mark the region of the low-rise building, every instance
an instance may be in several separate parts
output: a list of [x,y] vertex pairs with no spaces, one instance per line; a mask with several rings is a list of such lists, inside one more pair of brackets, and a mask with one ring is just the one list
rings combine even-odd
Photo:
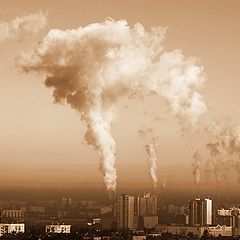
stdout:
[[162,233],[170,233],[174,235],[186,236],[190,233],[191,233],[195,236],[199,238],[203,235],[205,228],[206,227],[201,227],[187,226],[169,225],[158,225],[160,226],[156,227],[156,231],[158,231]]
[[217,211],[218,215],[223,216],[231,216],[232,214],[231,215],[232,210],[230,209],[218,209]]
[[207,231],[209,235],[216,236],[220,236],[218,235],[225,236],[232,236],[232,227],[230,226],[219,226],[221,225],[213,226],[209,226],[203,227],[205,226],[188,226],[170,225],[160,225],[155,229],[158,231],[162,233],[170,233],[174,235],[185,236],[189,235],[187,234],[192,234],[197,237],[200,238],[203,234],[206,230]]
[[29,206],[28,211],[32,213],[45,213],[46,211],[46,207],[42,206]]
[[23,223],[18,224],[14,224],[0,223],[0,236],[5,235],[3,234],[18,233],[24,233],[25,229],[25,224]]
[[220,236],[218,235],[225,236],[232,236],[232,226],[228,226],[224,225],[223,226],[219,225],[215,226],[211,226],[207,227],[207,228],[209,235],[211,235],[215,237]]
[[24,218],[24,211],[22,210],[2,210],[2,217],[11,218]]
[[24,211],[21,209],[16,210],[14,209],[5,209],[1,211],[1,221],[6,223],[19,222],[24,222]]
[[53,224],[51,225],[46,225],[45,228],[45,232],[48,233],[70,233],[71,227],[71,225],[67,225]]
[[146,235],[133,235],[132,238],[132,240],[146,240]]

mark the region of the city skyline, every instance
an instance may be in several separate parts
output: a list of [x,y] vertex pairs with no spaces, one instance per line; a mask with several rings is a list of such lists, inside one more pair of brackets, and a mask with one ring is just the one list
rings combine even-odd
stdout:
[[[163,188],[172,189],[190,189],[197,192],[211,191],[233,191],[239,185],[239,158],[232,154],[239,153],[238,145],[240,113],[237,108],[239,81],[240,74],[238,69],[240,32],[238,28],[240,4],[236,1],[204,1],[198,2],[188,1],[120,1],[60,1],[43,1],[35,2],[26,0],[21,2],[1,0],[0,19],[5,22],[0,25],[1,36],[0,41],[0,72],[2,72],[0,94],[0,126],[1,164],[0,187],[37,186],[81,186],[85,183],[99,187],[103,190],[107,188],[111,190],[120,189],[130,185],[151,189],[156,185],[157,192],[161,192]],[[122,95],[113,105],[117,109],[116,118],[112,127],[112,136],[116,143],[116,163],[117,179],[113,181],[106,178],[106,172],[99,172],[99,158],[94,144],[87,145],[84,137],[87,125],[81,120],[78,112],[65,104],[53,104],[52,89],[46,89],[43,83],[48,73],[23,73],[24,69],[42,68],[31,61],[36,55],[19,67],[19,59],[32,53],[40,41],[45,38],[51,29],[68,30],[76,31],[80,27],[90,28],[91,24],[96,23],[100,26],[107,26],[106,21],[112,21],[113,27],[123,24],[120,20],[126,21],[132,35],[134,31],[142,31],[134,25],[138,23],[144,27],[146,33],[152,35],[151,27],[167,27],[165,36],[163,31],[156,36],[164,38],[163,44],[166,52],[180,49],[190,65],[199,66],[199,70],[206,81],[196,91],[200,93],[206,106],[205,113],[196,117],[200,124],[188,130],[183,122],[187,120],[180,117],[184,108],[174,116],[165,101],[157,96],[147,96],[132,99]],[[26,25],[22,33],[15,29],[8,37],[5,26],[18,17],[31,15],[30,19],[25,18]],[[148,158],[158,158],[154,166]],[[117,95],[118,90],[113,88],[110,95]],[[237,144],[227,147],[232,140]],[[192,55],[199,60],[192,62]],[[222,146],[222,135],[226,144]],[[154,146],[156,155],[151,154]],[[39,18],[36,24],[34,16]],[[199,87],[197,83],[192,91]],[[208,163],[208,158],[214,159]],[[224,189],[230,185],[229,190]]]

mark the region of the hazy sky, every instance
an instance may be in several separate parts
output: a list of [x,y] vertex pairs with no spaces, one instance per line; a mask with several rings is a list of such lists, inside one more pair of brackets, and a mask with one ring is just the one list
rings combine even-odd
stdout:
[[[240,118],[240,112],[238,108],[240,83],[240,73],[239,69],[240,55],[240,30],[239,26],[240,18],[240,2],[236,0],[204,0],[200,1],[186,0],[155,0],[122,1],[92,0],[84,1],[62,0],[20,1],[0,0],[0,20],[8,22],[19,16],[33,14],[40,11],[47,12],[47,25],[33,36],[29,33],[16,39],[7,39],[0,42],[0,140],[0,179],[3,184],[9,183],[18,184],[29,182],[34,184],[41,183],[63,183],[102,182],[102,178],[98,170],[98,157],[93,147],[83,144],[83,137],[84,127],[80,120],[79,114],[68,106],[53,104],[52,92],[43,85],[44,76],[35,74],[23,74],[15,66],[15,58],[22,52],[30,52],[51,28],[70,29],[96,22],[103,22],[105,18],[110,17],[116,20],[125,19],[131,27],[139,21],[147,30],[153,26],[168,26],[165,44],[167,50],[182,49],[185,56],[196,56],[204,67],[207,80],[202,90],[202,94],[209,108],[211,114],[231,119],[234,123],[238,123]],[[137,133],[140,128],[144,126],[152,127],[159,138],[158,159],[158,173],[160,180],[167,178],[167,184],[176,185],[187,183],[193,184],[192,167],[192,155],[196,148],[201,145],[201,139],[195,136],[193,141],[186,137],[181,137],[180,130],[177,120],[172,117],[164,104],[157,97],[149,97],[142,101],[122,99],[117,103],[118,109],[118,117],[113,127],[113,135],[117,143],[117,156],[116,163],[119,184],[130,182],[145,182],[151,184],[147,169],[146,156],[144,149],[144,142],[139,138]],[[161,116],[161,121],[152,121],[151,113],[156,113]]]

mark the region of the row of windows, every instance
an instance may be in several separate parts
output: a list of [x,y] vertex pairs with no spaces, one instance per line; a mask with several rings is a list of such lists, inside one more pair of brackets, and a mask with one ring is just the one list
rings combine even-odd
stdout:
[[6,212],[8,213],[4,213],[3,216],[8,217],[22,217],[25,215],[21,212],[22,213],[16,212]]

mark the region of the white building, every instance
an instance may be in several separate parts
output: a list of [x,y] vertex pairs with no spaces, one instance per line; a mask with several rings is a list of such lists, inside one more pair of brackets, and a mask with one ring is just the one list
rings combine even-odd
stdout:
[[211,225],[212,223],[212,200],[208,199],[205,199],[204,202],[205,203],[204,206],[205,208],[204,209],[206,216],[204,216],[204,223],[207,225]]
[[206,231],[207,229],[208,234],[216,237],[217,236],[221,235],[222,236],[232,236],[232,227],[223,225],[223,226],[218,225],[216,226],[205,226],[207,227],[199,226],[188,226],[168,225],[160,225],[155,229],[158,231],[162,233],[170,233],[174,235],[187,236],[188,233],[191,233],[199,238],[203,235],[204,231]]
[[209,234],[215,237],[220,236],[218,235],[225,236],[232,236],[232,226],[228,226],[224,225],[222,226],[218,225],[216,226],[209,226],[207,229]]
[[196,199],[194,200],[189,202],[189,222],[190,226],[204,226],[211,225],[212,223],[212,200],[208,199],[203,199],[205,200],[200,199]]
[[229,209],[218,209],[217,212],[219,216],[231,216],[231,210]]
[[0,223],[0,236],[4,235],[2,234],[17,233],[24,233],[25,231],[25,224],[23,223],[18,224],[14,224]]
[[51,225],[46,225],[45,228],[45,232],[48,233],[70,233],[71,227],[71,225],[67,225],[53,224]]

